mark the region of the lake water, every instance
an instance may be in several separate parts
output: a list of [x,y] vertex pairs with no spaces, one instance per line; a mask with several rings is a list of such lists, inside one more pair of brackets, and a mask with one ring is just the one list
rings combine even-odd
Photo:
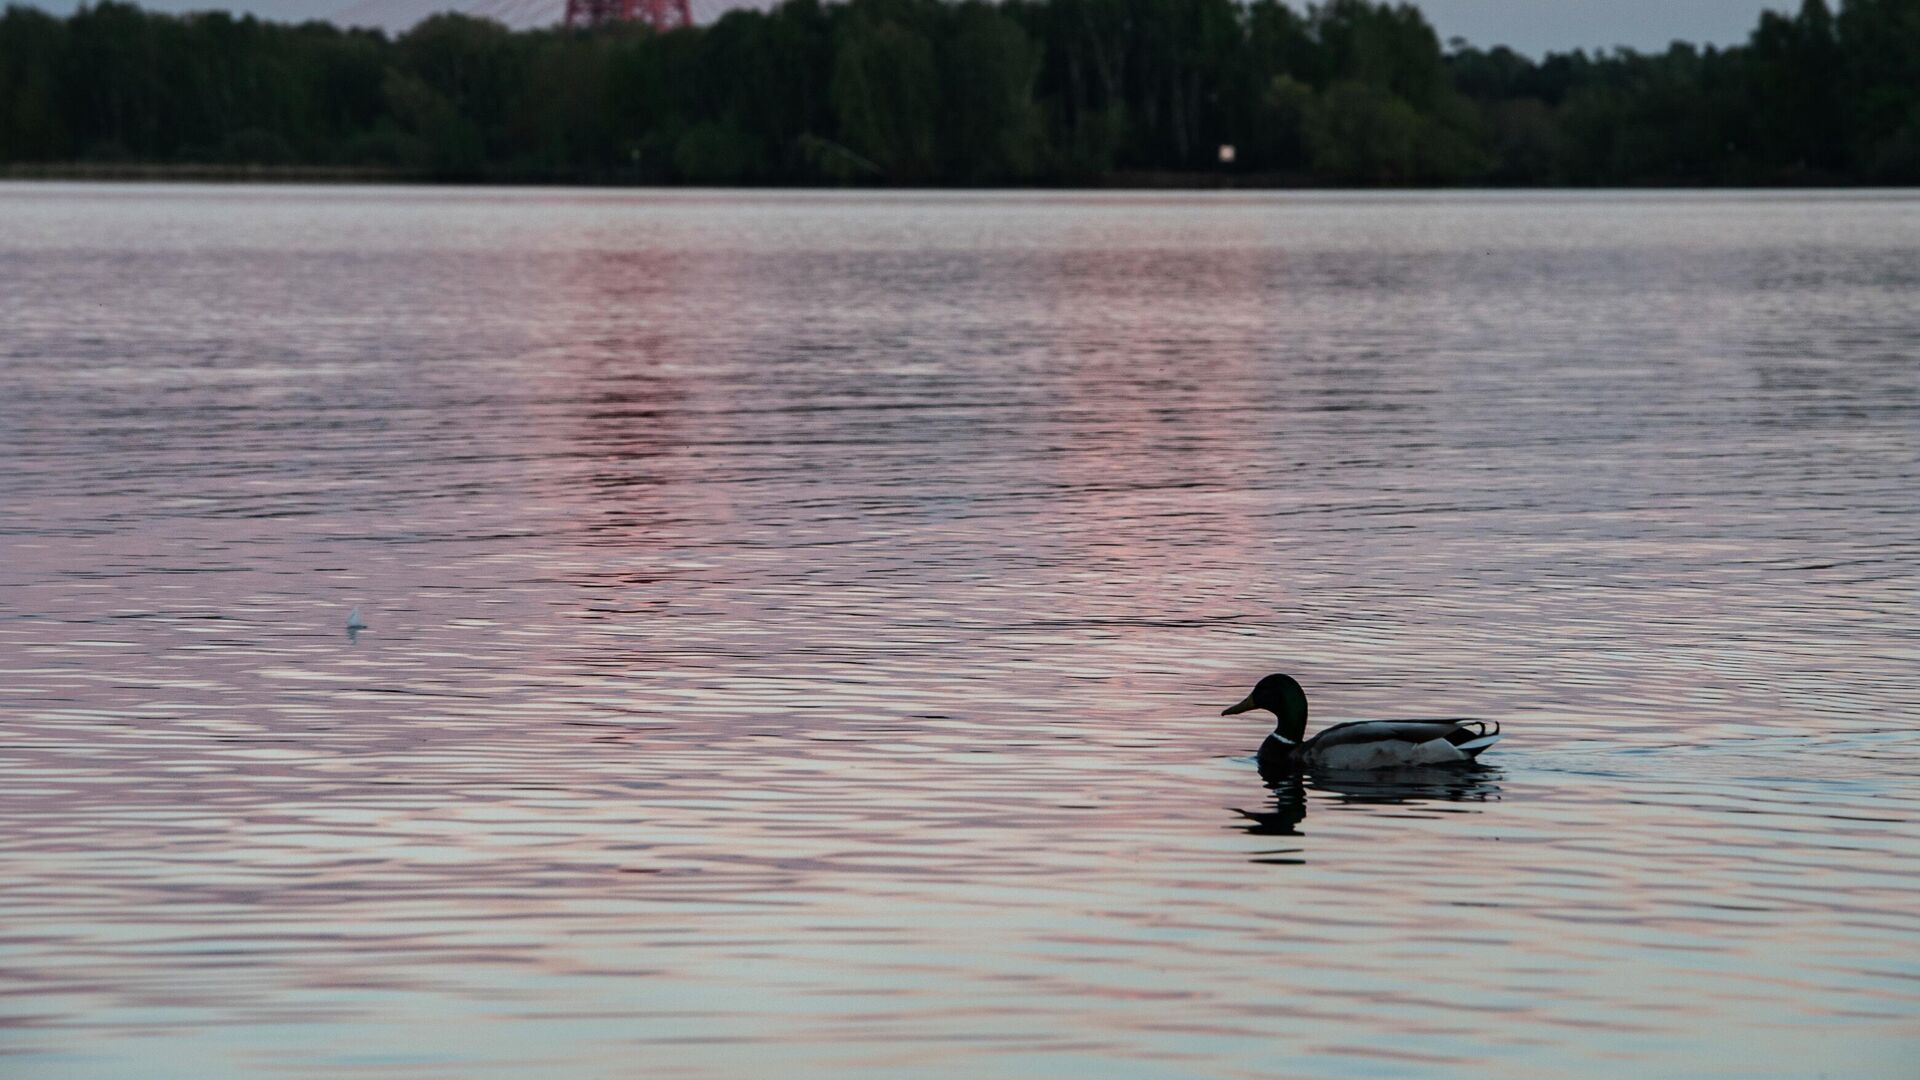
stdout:
[[[1920,1021],[1920,194],[996,195],[7,185],[0,190],[0,1074],[39,1077],[1181,1077],[1914,1076]],[[1306,684],[1315,727],[1348,716],[1483,715],[1507,726],[1483,770],[1266,787],[1249,759],[1265,726],[1217,712],[1276,669]]]

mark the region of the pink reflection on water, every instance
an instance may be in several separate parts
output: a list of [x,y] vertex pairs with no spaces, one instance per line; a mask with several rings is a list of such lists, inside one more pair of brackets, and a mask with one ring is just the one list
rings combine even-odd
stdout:
[[[33,1068],[79,1052],[220,1071],[589,1073],[637,1055],[661,1070],[1015,1072],[1074,1067],[1363,1074],[1401,1062],[1528,1076],[1581,1059],[1684,1072],[1706,1051],[1753,1072],[1843,1061],[1883,1073],[1914,1042],[1912,989],[1890,958],[1912,940],[1912,676],[1899,616],[1914,583],[1912,369],[1884,355],[1912,326],[1895,286],[1913,248],[1905,204],[1484,198],[1344,200],[332,193],[81,193],[0,194],[0,255],[33,271],[3,300],[0,453],[6,456],[0,849],[7,943],[27,990],[0,1004]],[[1283,667],[1307,682],[1317,725],[1347,716],[1478,712],[1511,721],[1494,770],[1474,777],[1264,788],[1246,759],[1262,732],[1215,714],[1256,676]],[[1761,273],[1783,242],[1819,271],[1781,283]],[[1854,350],[1824,316],[1840,309],[1882,335]],[[372,628],[350,647],[338,627],[358,604]]]

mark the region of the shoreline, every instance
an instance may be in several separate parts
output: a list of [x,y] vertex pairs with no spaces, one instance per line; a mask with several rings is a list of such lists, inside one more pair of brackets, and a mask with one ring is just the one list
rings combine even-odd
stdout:
[[1575,191],[1902,190],[1906,186],[1826,179],[1718,184],[1678,181],[1607,185],[1512,183],[1422,184],[1418,183],[1358,185],[1319,182],[1304,174],[1122,171],[1076,181],[987,184],[878,184],[779,182],[724,184],[675,182],[655,175],[625,174],[494,172],[447,174],[383,166],[245,165],[210,163],[50,162],[0,164],[0,182],[143,182],[670,189],[909,191],[1025,190],[1036,191]]

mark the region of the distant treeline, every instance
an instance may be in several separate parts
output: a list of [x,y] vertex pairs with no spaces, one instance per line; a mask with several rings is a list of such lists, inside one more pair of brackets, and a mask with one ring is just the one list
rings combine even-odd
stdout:
[[448,178],[735,183],[1078,183],[1232,175],[1270,183],[1596,185],[1920,182],[1920,0],[1807,0],[1795,17],[1765,13],[1745,46],[1718,49],[1676,44],[1661,54],[1571,52],[1533,60],[1505,48],[1445,47],[1413,5],[1333,0],[1300,10],[1272,0],[967,0],[790,0],[770,12],[734,11],[710,26],[656,35],[643,29],[511,31],[493,22],[443,14],[398,37],[315,22],[292,26],[216,13],[170,16],[105,2],[63,18],[15,6],[0,17],[0,165],[55,163],[317,167]]

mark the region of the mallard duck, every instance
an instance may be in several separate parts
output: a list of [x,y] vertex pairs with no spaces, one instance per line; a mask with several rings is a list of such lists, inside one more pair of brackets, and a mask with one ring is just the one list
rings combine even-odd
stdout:
[[1245,699],[1221,712],[1230,715],[1266,708],[1277,716],[1276,728],[1261,745],[1257,759],[1262,772],[1284,772],[1302,765],[1329,769],[1360,770],[1470,762],[1501,737],[1497,722],[1463,719],[1427,719],[1348,722],[1329,727],[1309,740],[1304,737],[1309,707],[1302,687],[1286,674],[1274,674],[1262,679]]

